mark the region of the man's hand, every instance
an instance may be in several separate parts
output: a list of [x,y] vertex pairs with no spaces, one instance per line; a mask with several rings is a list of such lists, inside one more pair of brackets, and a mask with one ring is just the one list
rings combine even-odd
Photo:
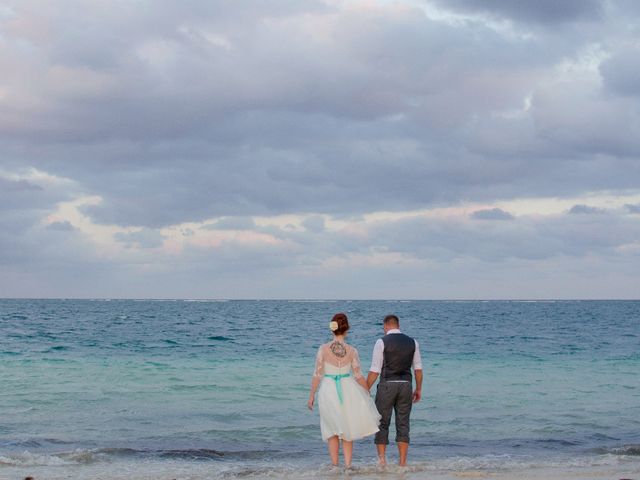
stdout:
[[314,397],[312,396],[310,396],[308,401],[307,404],[308,409],[312,411],[313,410],[314,402]]
[[413,403],[416,403],[420,401],[422,397],[421,392],[421,390],[416,389],[413,393]]

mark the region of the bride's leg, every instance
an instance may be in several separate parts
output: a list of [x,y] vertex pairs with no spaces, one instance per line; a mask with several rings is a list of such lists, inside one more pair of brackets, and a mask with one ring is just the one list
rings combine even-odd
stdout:
[[350,467],[352,462],[353,446],[353,442],[351,441],[347,441],[343,440],[342,443],[344,459],[345,467]]
[[331,460],[332,464],[336,467],[339,463],[339,440],[338,436],[333,436],[328,439],[328,447]]

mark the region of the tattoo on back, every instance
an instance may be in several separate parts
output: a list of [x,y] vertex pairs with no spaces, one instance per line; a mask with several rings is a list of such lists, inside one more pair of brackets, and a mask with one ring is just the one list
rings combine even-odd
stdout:
[[347,353],[347,351],[345,345],[339,342],[335,341],[331,343],[330,348],[332,352],[336,357],[341,358],[345,357]]

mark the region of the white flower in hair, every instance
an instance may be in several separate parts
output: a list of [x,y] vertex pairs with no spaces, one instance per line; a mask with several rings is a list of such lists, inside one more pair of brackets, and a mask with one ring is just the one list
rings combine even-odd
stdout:
[[335,332],[338,328],[338,323],[336,321],[332,321],[329,323],[329,327],[331,331]]

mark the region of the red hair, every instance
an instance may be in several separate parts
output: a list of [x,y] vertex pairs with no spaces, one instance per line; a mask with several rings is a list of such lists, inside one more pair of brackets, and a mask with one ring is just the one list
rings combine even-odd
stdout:
[[333,332],[336,335],[342,335],[349,330],[349,323],[346,314],[342,313],[338,313],[333,316],[332,321],[334,321],[338,324],[338,328]]

